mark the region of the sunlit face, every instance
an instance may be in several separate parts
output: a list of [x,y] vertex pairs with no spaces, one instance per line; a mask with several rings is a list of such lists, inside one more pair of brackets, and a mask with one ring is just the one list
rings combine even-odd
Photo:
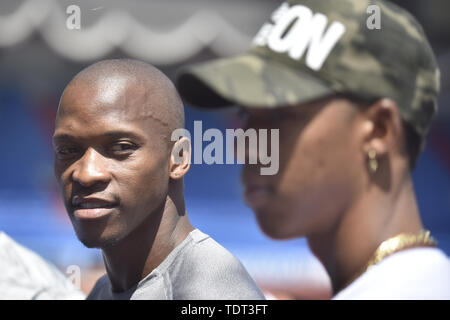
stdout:
[[347,100],[338,98],[330,98],[303,105],[268,110],[268,109],[243,108],[246,113],[246,127],[258,129],[279,129],[279,148],[280,170],[275,176],[260,175],[260,165],[245,165],[242,174],[242,181],[245,187],[244,198],[255,214],[261,228],[269,236],[282,239],[305,236],[318,232],[322,232],[332,227],[358,187],[358,171],[362,160],[359,143],[352,133],[355,127],[355,116],[358,112],[354,105]]
[[105,247],[118,242],[134,231],[140,224],[156,210],[164,205],[168,190],[169,172],[169,155],[168,146],[161,134],[161,125],[151,117],[141,116],[142,106],[146,103],[144,95],[131,87],[126,80],[119,77],[93,85],[85,83],[70,84],[65,91],[60,103],[53,140],[54,148],[54,170],[64,203],[79,240],[89,247]]

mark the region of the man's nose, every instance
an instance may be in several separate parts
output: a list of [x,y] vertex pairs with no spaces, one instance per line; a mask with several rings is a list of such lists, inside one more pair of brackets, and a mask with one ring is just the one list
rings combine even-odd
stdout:
[[107,169],[107,165],[103,156],[92,148],[88,148],[85,152],[82,158],[79,159],[73,172],[72,177],[73,181],[77,182],[81,185],[85,187],[89,187],[94,185],[98,183],[105,183],[109,182],[110,176]]

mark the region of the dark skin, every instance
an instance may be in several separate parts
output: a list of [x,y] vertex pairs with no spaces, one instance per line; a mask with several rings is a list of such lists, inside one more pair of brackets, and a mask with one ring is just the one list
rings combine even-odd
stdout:
[[[363,109],[339,95],[296,106],[272,110],[243,107],[246,114],[246,128],[280,128],[280,168],[278,174],[271,176],[260,176],[258,165],[245,165],[242,175],[246,202],[254,211],[261,229],[269,236],[278,239],[306,237],[311,250],[323,264],[330,277],[334,294],[341,290],[361,271],[381,242],[400,233],[418,233],[423,227],[418,210],[405,149],[405,140],[398,108],[392,100],[382,99]],[[380,169],[375,173],[370,173],[367,164],[369,150],[376,150]]]
[[55,174],[68,213],[78,237],[86,246],[102,248],[106,269],[114,291],[120,292],[131,288],[158,266],[176,246],[180,244],[193,229],[186,214],[183,190],[183,177],[189,169],[189,154],[182,154],[182,162],[175,162],[171,152],[181,143],[190,143],[181,139],[175,143],[170,141],[170,114],[164,113],[166,100],[159,97],[171,94],[172,87],[160,83],[168,80],[157,74],[151,79],[141,79],[117,72],[106,72],[97,79],[95,77],[74,79],[65,89],[59,106],[53,140],[55,152]]

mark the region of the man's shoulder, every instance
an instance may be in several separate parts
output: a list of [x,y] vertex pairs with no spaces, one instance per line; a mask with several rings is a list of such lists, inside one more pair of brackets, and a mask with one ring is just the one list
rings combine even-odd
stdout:
[[423,281],[427,281],[431,283],[442,283],[439,279],[450,277],[450,259],[443,251],[437,248],[414,248],[398,252],[387,258],[379,264],[379,273],[391,273],[400,279],[416,279],[411,282]]
[[391,256],[386,258],[377,265],[373,266],[364,274],[348,287],[336,296],[335,299],[450,299],[450,289],[448,285],[450,282],[450,260],[443,251],[435,248],[415,248],[399,252]]
[[61,271],[52,263],[46,260],[33,251],[21,245],[0,230],[0,291],[5,292],[2,298],[21,299],[84,299],[84,294],[69,281]]
[[263,296],[256,284],[240,261],[229,251],[208,235],[197,229],[189,234],[190,245],[185,247],[184,252],[178,256],[178,259],[167,269],[173,288],[174,299],[262,299]]
[[193,230],[189,236],[191,239],[191,245],[185,251],[181,257],[185,265],[193,264],[210,268],[213,267],[218,269],[229,270],[229,268],[243,268],[243,266],[239,260],[227,249],[216,241],[210,236],[197,229]]

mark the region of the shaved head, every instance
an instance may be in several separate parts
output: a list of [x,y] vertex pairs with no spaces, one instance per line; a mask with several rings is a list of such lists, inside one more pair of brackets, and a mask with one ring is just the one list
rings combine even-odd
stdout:
[[[89,88],[97,91],[97,103],[99,108],[114,104],[118,101],[122,101],[123,112],[128,112],[128,120],[143,119],[152,119],[158,121],[164,129],[160,133],[169,137],[176,128],[184,128],[184,109],[183,104],[173,84],[161,71],[149,64],[140,61],[129,59],[112,59],[98,62],[84,69],[75,76],[65,89],[61,99],[62,102],[66,92],[76,90],[80,95],[85,90],[81,88]],[[58,111],[57,118],[63,112],[67,112],[66,108],[61,108],[61,102]]]

